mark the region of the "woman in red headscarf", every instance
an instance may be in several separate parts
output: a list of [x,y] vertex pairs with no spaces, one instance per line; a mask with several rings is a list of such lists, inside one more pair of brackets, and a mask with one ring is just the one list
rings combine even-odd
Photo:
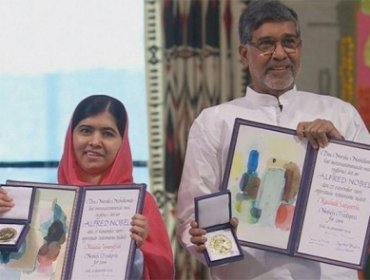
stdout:
[[[74,111],[66,136],[63,154],[58,169],[58,180],[59,184],[84,185],[103,185],[132,183],[132,160],[128,137],[127,113],[122,103],[116,99],[103,95],[93,95],[81,101]],[[138,248],[135,257],[134,269],[136,278],[151,279],[174,279],[173,255],[169,240],[167,231],[157,206],[151,194],[147,192],[145,196],[143,214],[136,214],[132,219],[131,237],[136,243]]]

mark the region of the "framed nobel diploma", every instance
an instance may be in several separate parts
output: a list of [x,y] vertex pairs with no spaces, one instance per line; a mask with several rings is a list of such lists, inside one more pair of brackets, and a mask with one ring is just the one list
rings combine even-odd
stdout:
[[13,200],[14,206],[8,211],[0,214],[0,251],[6,252],[17,251],[22,244],[29,230],[29,224],[31,220],[32,214],[32,209],[34,197],[34,189],[30,187],[16,187],[1,185],[1,187]]
[[213,266],[240,260],[244,257],[236,236],[232,226],[230,223],[231,215],[231,198],[229,190],[217,193],[196,197],[195,200],[195,218],[200,228],[203,228],[207,231],[206,236],[207,240],[205,244],[206,249],[204,253],[208,266]]
[[87,186],[82,187],[29,182],[7,181],[7,186],[20,187],[33,187],[35,194],[30,229],[22,245],[15,254],[5,255],[1,250],[0,259],[0,276],[2,270],[19,275],[28,279],[110,279],[129,279],[132,269],[136,246],[130,237],[130,224],[133,214],[142,212],[146,186],[142,184]]
[[130,274],[135,252],[135,244],[130,237],[131,217],[136,213],[142,211],[143,204],[145,193],[145,185],[120,186],[90,187],[85,189],[78,204],[81,210],[78,216],[78,221],[75,225],[75,234],[70,251],[68,270],[66,271],[67,279],[102,279],[111,280],[130,279]]
[[330,140],[328,147],[316,150],[305,140],[301,141],[297,139],[295,130],[282,128],[236,118],[222,185],[222,189],[231,190],[232,215],[239,218],[239,222],[237,235],[241,245],[262,249],[355,269],[362,269],[365,264],[369,243],[370,191],[370,146],[343,140]]

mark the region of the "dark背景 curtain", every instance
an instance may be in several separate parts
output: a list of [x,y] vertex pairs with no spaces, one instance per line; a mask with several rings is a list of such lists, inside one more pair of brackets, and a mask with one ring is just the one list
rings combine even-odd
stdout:
[[151,189],[155,195],[166,221],[175,253],[176,267],[176,279],[198,279],[206,277],[201,264],[194,259],[180,247],[176,240],[175,224],[176,196],[179,187],[189,128],[202,109],[244,95],[246,79],[246,72],[243,68],[239,58],[238,50],[239,42],[237,34],[237,26],[238,18],[247,1],[215,0],[177,0],[164,0],[160,1],[146,1],[146,47],[148,103],[150,139],[150,163]]

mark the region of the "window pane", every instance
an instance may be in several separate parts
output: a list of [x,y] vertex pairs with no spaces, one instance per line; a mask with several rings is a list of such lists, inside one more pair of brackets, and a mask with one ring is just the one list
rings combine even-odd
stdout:
[[0,161],[36,161],[59,160],[61,154],[68,122],[75,107],[81,99],[91,94],[102,93],[116,97],[124,103],[128,111],[129,117],[129,134],[134,160],[148,160],[146,104],[143,71],[107,70],[86,70],[69,73],[49,74],[35,77],[27,75],[0,77],[1,101],[3,105],[0,111],[0,119],[4,120],[0,125]]

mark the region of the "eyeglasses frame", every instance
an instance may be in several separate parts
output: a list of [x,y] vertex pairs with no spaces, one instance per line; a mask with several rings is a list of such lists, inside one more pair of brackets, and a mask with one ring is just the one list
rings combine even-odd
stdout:
[[287,48],[282,45],[281,39],[275,41],[274,47],[273,49],[268,51],[264,51],[260,50],[257,46],[257,42],[254,42],[250,41],[246,43],[249,45],[250,45],[256,49],[261,52],[260,56],[270,56],[275,53],[276,47],[277,49],[277,44],[280,43],[282,47],[287,54],[291,54],[295,53],[302,43],[302,39],[298,37],[296,37],[299,41],[296,48],[292,49],[293,48]]

